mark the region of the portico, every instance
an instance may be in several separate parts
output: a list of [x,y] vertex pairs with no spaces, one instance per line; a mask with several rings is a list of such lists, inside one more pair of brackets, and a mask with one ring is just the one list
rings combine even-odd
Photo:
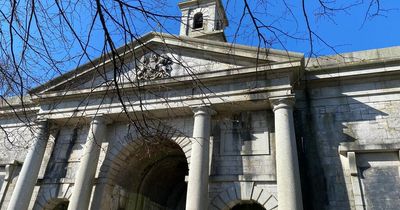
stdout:
[[[267,209],[292,210],[302,210],[302,199],[293,120],[294,98],[293,90],[303,72],[303,54],[269,49],[267,54],[261,54],[258,48],[238,45],[231,51],[232,45],[226,42],[223,29],[229,24],[220,1],[192,1],[180,2],[183,18],[180,37],[167,34],[149,33],[132,44],[134,50],[124,55],[130,69],[120,73],[116,80],[120,83],[118,90],[94,69],[83,66],[70,73],[77,76],[56,79],[32,90],[33,101],[40,106],[39,117],[53,123],[57,134],[52,134],[55,140],[54,147],[46,148],[48,127],[41,123],[34,148],[26,157],[8,208],[26,210],[30,204],[35,209],[51,209],[55,206],[68,206],[68,210],[136,209],[223,210],[246,208],[250,206]],[[110,60],[97,63],[108,74],[113,73],[114,67]],[[45,176],[37,178],[42,164]],[[191,28],[193,21],[197,21],[195,25],[203,27]],[[38,184],[41,189],[33,191]],[[47,166],[44,159],[49,156]]]
[[[247,196],[245,191],[248,182],[255,193],[259,193],[256,199],[263,204],[264,194],[269,193],[278,203],[272,204],[273,199],[269,199],[264,207],[271,205],[279,205],[279,209],[302,209],[301,189],[299,179],[296,144],[293,121],[293,115],[294,95],[281,95],[286,89],[270,87],[258,88],[266,92],[257,91],[249,95],[257,101],[248,101],[249,96],[239,94],[220,96],[233,100],[235,104],[227,104],[219,97],[215,98],[209,97],[211,104],[198,104],[198,100],[188,101],[192,104],[185,107],[179,105],[172,109],[180,110],[180,114],[175,120],[163,121],[172,130],[183,132],[189,136],[177,138],[176,133],[171,136],[180,147],[181,154],[186,158],[188,166],[187,178],[187,192],[182,188],[175,192],[184,193],[186,209],[225,209],[225,206],[218,207],[216,198],[210,197],[216,191],[212,187],[221,184],[228,186],[226,193],[230,191],[229,184],[233,183],[234,191],[241,191],[241,194],[233,196],[238,200],[247,201],[252,198]],[[73,209],[106,208],[115,205],[111,195],[116,192],[120,200],[119,205],[138,205],[131,202],[139,202],[141,206],[156,205],[155,200],[167,204],[167,200],[159,200],[155,197],[145,197],[150,194],[139,194],[143,192],[150,192],[148,183],[145,188],[136,188],[132,185],[117,182],[119,174],[126,170],[131,174],[142,173],[138,163],[129,166],[129,154],[145,151],[147,147],[129,146],[139,145],[140,141],[133,140],[140,134],[129,134],[128,130],[118,130],[120,126],[127,122],[126,119],[118,119],[114,113],[109,112],[86,117],[90,123],[86,135],[76,174],[73,180],[68,208]],[[261,161],[267,161],[266,170],[272,175],[264,175],[257,178],[231,178],[218,168],[229,162],[232,157],[248,157],[253,158],[252,154],[257,154]],[[258,120],[250,121],[251,130],[245,130],[247,126],[224,128],[226,122],[237,126],[235,122],[248,123],[229,114],[233,112],[241,113],[270,113],[273,118],[263,117]],[[228,137],[229,132],[236,132],[235,129],[239,129],[243,132],[251,132],[255,141],[247,141],[246,136],[240,137],[244,146],[232,148],[227,142],[231,142],[235,137]],[[60,118],[62,112],[65,117],[65,112],[60,108],[60,112],[53,110],[46,115],[46,109],[42,111],[44,117],[53,121],[61,121],[67,118]],[[260,181],[276,182],[276,194],[272,191],[262,190],[255,185]],[[41,158],[33,158],[24,164],[25,168],[35,166],[40,168]],[[290,80],[292,70],[296,71],[297,67],[281,70],[284,76]],[[31,200],[33,196],[15,194],[17,200]],[[155,174],[159,174],[164,165],[160,165],[159,169],[152,169],[151,177]],[[269,148],[263,141],[274,141],[275,147]],[[104,189],[103,193],[97,193],[93,190],[94,186]],[[249,143],[255,145],[260,144],[251,150],[245,150]],[[103,151],[99,148],[104,143],[108,144],[108,149]],[[267,133],[272,133],[273,140],[265,139]],[[271,70],[269,66],[266,70],[267,75],[279,69]],[[180,202],[170,200],[168,205],[176,205]],[[242,151],[243,156],[236,155],[236,148]],[[129,152],[123,152],[125,148],[136,148]],[[126,144],[127,138],[131,138],[132,144]],[[178,166],[178,162],[163,163]],[[153,110],[162,109],[161,103]],[[29,176],[30,182],[35,183],[35,179]],[[142,189],[135,194],[133,189]],[[106,110],[112,110],[112,103]],[[271,80],[283,80],[278,77]],[[257,118],[264,115],[256,114]],[[254,124],[259,121],[261,126]],[[127,174],[124,179],[132,176]],[[161,119],[166,116],[158,115]],[[145,178],[150,181],[154,178]],[[85,112],[91,111],[89,107]],[[241,173],[246,173],[244,168]],[[272,149],[273,153],[267,153]],[[165,128],[157,130],[168,130]],[[241,162],[230,162],[234,164]],[[232,202],[228,199],[226,203]],[[21,209],[28,207],[17,207]],[[276,163],[276,173],[274,168]]]

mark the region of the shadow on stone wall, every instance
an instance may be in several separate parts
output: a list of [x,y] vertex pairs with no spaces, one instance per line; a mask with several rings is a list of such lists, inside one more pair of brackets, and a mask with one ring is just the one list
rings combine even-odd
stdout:
[[40,209],[44,207],[51,209],[59,205],[64,205],[68,206],[69,199],[70,192],[65,192],[66,189],[63,189],[63,185],[61,179],[68,178],[67,172],[72,151],[77,141],[78,137],[78,128],[69,128],[73,131],[70,133],[68,132],[63,134],[61,130],[58,130],[55,136],[54,146],[42,180],[39,180],[41,186],[35,204],[34,209]]
[[213,137],[213,149],[211,162],[210,185],[210,205],[209,209],[220,210],[232,209],[234,205],[259,203],[267,209],[273,209],[277,207],[276,190],[275,161],[274,140],[273,115],[271,111],[261,110],[263,111],[255,111],[228,113],[220,113],[213,121],[212,135]]
[[[338,151],[339,144],[342,142],[357,142],[359,137],[354,132],[353,126],[363,123],[373,122],[378,118],[389,115],[372,107],[363,102],[352,97],[342,94],[321,99],[324,93],[319,93],[319,98],[315,96],[315,92],[313,88],[306,87],[304,93],[304,98],[296,99],[303,102],[304,107],[298,107],[294,112],[300,165],[304,205],[304,209],[313,209],[317,210],[332,209],[350,209],[353,204],[349,199],[349,193],[346,187],[345,176]],[[366,91],[365,86],[360,86],[360,89],[354,89],[351,91]],[[337,92],[342,91],[342,87],[330,87],[337,88]],[[364,132],[373,132],[368,130],[363,131]]]

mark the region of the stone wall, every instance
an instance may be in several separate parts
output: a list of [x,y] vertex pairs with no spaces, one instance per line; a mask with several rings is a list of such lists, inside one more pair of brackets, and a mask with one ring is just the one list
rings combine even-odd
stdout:
[[[370,173],[368,177],[364,179],[360,170],[364,167],[362,163],[357,163],[359,179],[365,188],[360,200],[355,195],[348,164],[348,158],[345,153],[341,156],[338,151],[339,145],[344,142],[354,145],[386,145],[400,142],[400,114],[399,110],[400,100],[399,87],[400,81],[397,76],[377,76],[354,79],[342,77],[329,80],[322,80],[310,79],[304,82],[304,92],[299,91],[296,95],[297,99],[297,110],[295,114],[297,139],[300,146],[299,150],[303,174],[303,194],[306,200],[305,209],[355,209],[363,205],[373,209],[384,204],[377,204],[376,193],[380,190],[386,189],[384,185],[380,186],[381,189],[373,189],[382,179],[386,179],[390,182],[389,186],[396,186],[400,183],[398,165],[399,158],[398,154],[392,157],[393,164],[386,170],[382,168],[367,170],[366,173]],[[398,195],[386,193],[384,206],[393,209],[393,201]],[[387,151],[380,151],[384,153],[371,153],[371,151],[357,151],[356,156],[358,160],[365,153],[379,159],[379,155],[386,155]],[[323,77],[332,74],[313,72],[308,72],[307,78]],[[368,71],[368,66],[362,71]]]
[[271,145],[273,141],[273,116],[271,112],[265,111],[256,111],[252,112],[241,112],[229,115],[218,115],[214,121],[213,132],[213,154],[211,176],[228,176],[249,175],[268,176],[269,180],[275,180],[275,170],[274,157]]
[[399,168],[400,164],[399,159],[399,154],[396,152],[388,152],[384,153],[374,153],[360,154],[357,158],[357,165],[360,172],[359,178],[362,186],[362,190],[365,196],[364,202],[368,209],[383,209],[394,210],[399,208],[400,204],[399,195],[400,197],[400,183]]
[[22,122],[15,116],[11,116],[6,118],[1,117],[0,120],[1,129],[0,130],[0,164],[5,164],[13,162],[15,160],[21,162],[23,162],[25,156],[27,152],[27,148],[33,143],[31,140],[35,134],[36,130],[35,126],[29,126],[23,122]]
[[75,176],[82,153],[83,147],[85,143],[88,130],[88,127],[82,126],[77,127],[65,127],[59,130],[56,136],[56,142],[54,146],[53,151],[51,154],[50,160],[47,166],[43,179],[59,179],[63,178],[73,180]]
[[254,111],[230,113],[223,113],[214,117],[212,134],[213,136],[213,149],[210,178],[210,191],[209,195],[211,204],[210,209],[223,209],[227,206],[232,207],[242,200],[251,200],[256,201],[270,209],[276,208],[276,178],[273,116],[272,111],[262,110],[264,111]]

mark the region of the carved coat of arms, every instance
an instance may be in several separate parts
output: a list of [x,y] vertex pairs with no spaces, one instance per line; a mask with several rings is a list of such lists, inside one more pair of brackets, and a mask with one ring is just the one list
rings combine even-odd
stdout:
[[165,55],[162,55],[153,53],[149,56],[143,56],[139,62],[139,65],[136,65],[136,73],[137,71],[136,78],[139,80],[149,80],[154,79],[165,78],[170,77],[170,74],[172,70],[172,63],[173,65],[172,59]]

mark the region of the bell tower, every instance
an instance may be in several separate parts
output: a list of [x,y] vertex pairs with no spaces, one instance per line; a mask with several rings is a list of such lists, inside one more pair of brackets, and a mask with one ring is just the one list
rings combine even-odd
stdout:
[[182,13],[180,32],[180,36],[186,36],[205,39],[215,40],[222,41],[226,42],[226,38],[224,33],[224,29],[228,26],[228,22],[226,16],[225,10],[222,5],[221,0],[186,0],[179,3],[179,6]]

